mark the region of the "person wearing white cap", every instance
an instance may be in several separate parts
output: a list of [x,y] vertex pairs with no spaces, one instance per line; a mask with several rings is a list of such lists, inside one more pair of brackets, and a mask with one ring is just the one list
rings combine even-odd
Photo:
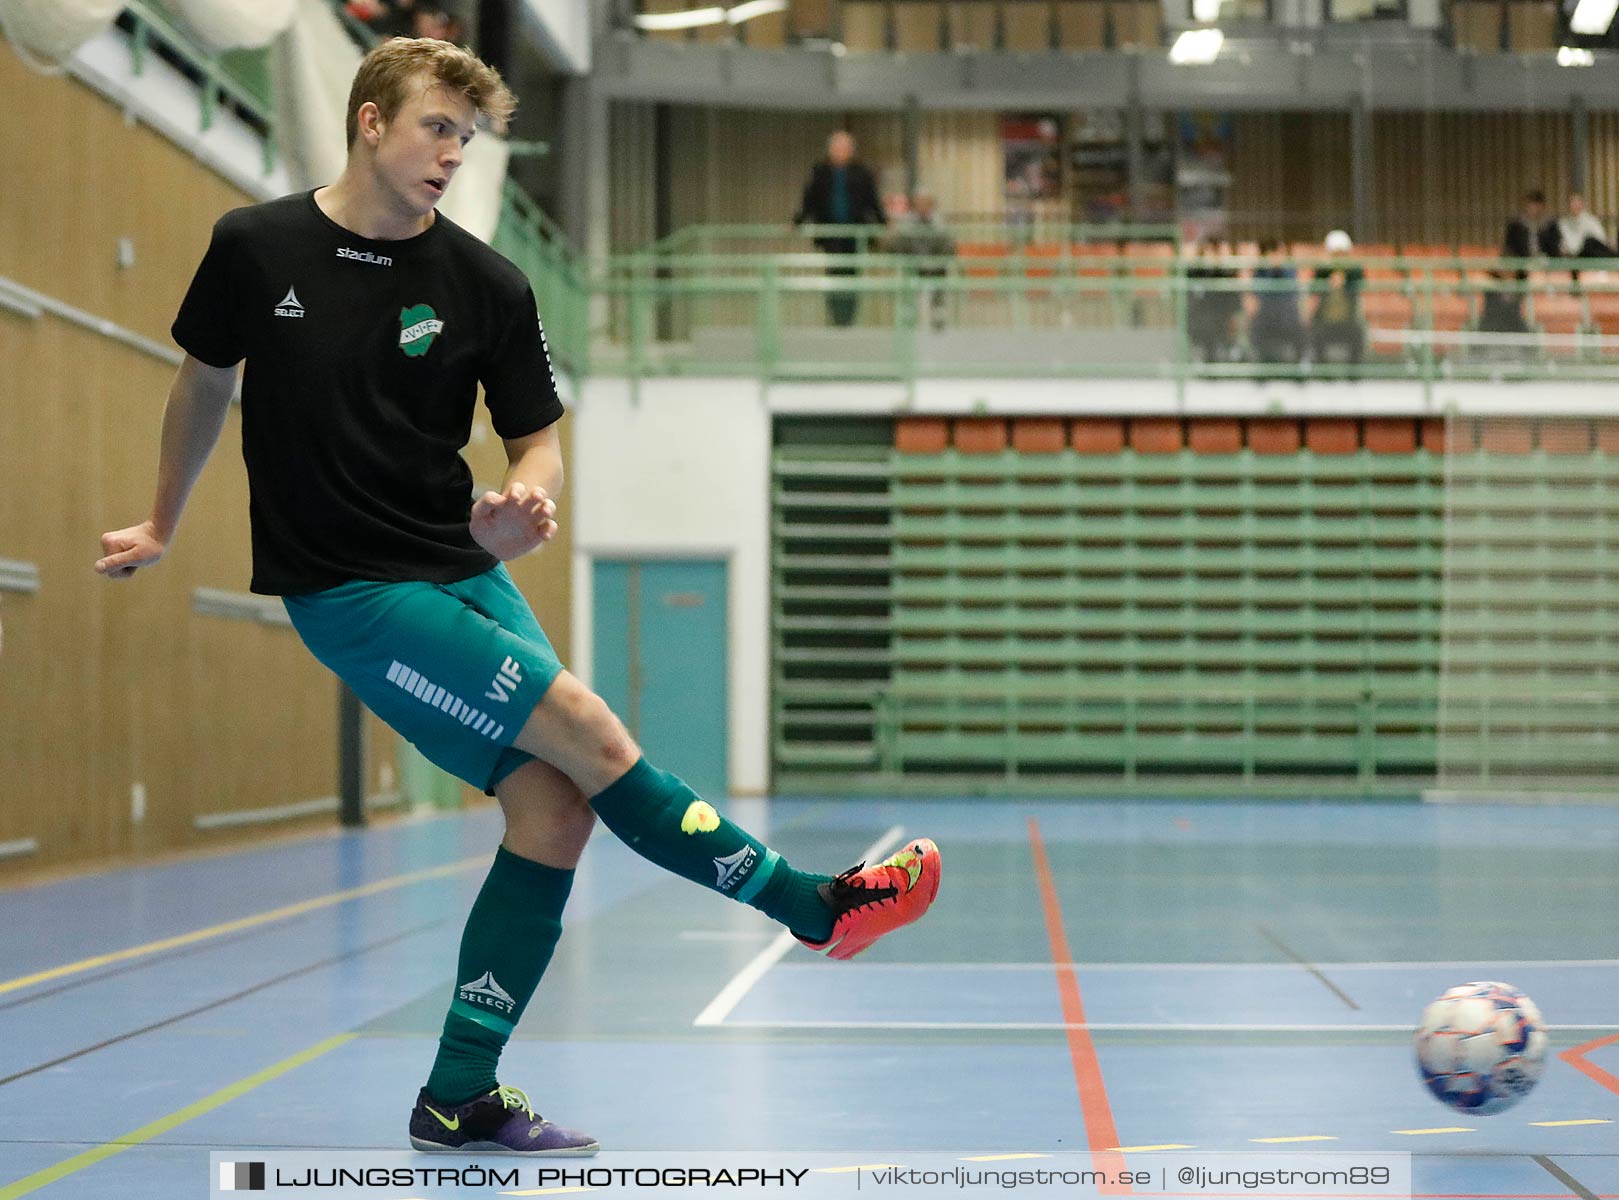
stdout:
[[[1313,357],[1317,363],[1358,364],[1364,352],[1366,333],[1361,309],[1360,296],[1364,275],[1360,266],[1331,262],[1318,271],[1317,278],[1327,281],[1311,325]],[[1324,239],[1324,248],[1331,260],[1340,260],[1353,252],[1353,241],[1344,230],[1331,230]]]

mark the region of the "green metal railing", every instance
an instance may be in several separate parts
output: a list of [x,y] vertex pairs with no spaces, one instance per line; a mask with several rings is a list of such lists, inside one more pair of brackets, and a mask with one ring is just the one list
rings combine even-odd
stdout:
[[[1158,379],[1281,378],[1397,379],[1432,384],[1451,378],[1619,378],[1619,261],[1582,260],[1576,270],[1545,260],[1390,258],[1304,264],[1305,278],[1251,278],[1261,259],[1226,260],[1220,278],[1201,275],[1208,263],[1176,256],[1160,243],[1151,253],[1119,254],[1112,243],[1069,242],[972,249],[963,241],[952,255],[819,254],[801,238],[797,250],[754,254],[696,253],[663,246],[610,259],[589,280],[605,314],[592,355],[593,369],[634,376],[695,373],[785,378],[863,378],[909,381],[929,377],[1101,377]],[[1352,265],[1365,273],[1348,308],[1365,337],[1357,352],[1317,354],[1315,313],[1341,293],[1341,272]],[[1279,354],[1267,349],[1268,296],[1293,309],[1295,347]],[[1205,328],[1210,311],[1224,308],[1232,326],[1211,350]],[[841,328],[833,311],[839,294],[858,315]],[[718,240],[711,238],[695,230],[683,235],[687,244]]]
[[503,185],[500,220],[491,245],[521,268],[531,281],[553,359],[557,365],[577,378],[589,372],[589,293],[579,261],[559,227],[509,177]]
[[141,75],[150,54],[159,46],[177,58],[199,77],[199,128],[205,131],[211,128],[221,103],[227,101],[252,118],[263,131],[263,170],[267,173],[274,168],[276,153],[274,102],[268,66],[268,51],[234,51],[219,55],[200,45],[163,7],[160,0],[129,0],[124,9],[132,24],[131,51],[134,74]]
[[[903,234],[907,227],[903,221],[893,226],[808,224],[801,225],[756,223],[694,225],[682,228],[636,252],[657,257],[673,255],[714,255],[790,253],[803,250],[807,239],[835,238],[852,240],[860,251],[875,251],[881,242]],[[1098,244],[1108,242],[1158,243],[1173,247],[1180,237],[1178,225],[1158,223],[1075,223],[986,217],[952,221],[948,232],[952,238],[974,244],[1003,246]]]

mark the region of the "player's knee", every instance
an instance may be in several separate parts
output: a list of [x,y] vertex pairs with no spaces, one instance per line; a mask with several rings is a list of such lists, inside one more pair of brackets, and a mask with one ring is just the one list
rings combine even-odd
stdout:
[[640,751],[618,718],[601,698],[575,678],[565,675],[553,685],[545,703],[556,705],[569,731],[570,740],[577,746],[589,747],[591,756],[599,767],[613,775],[627,771],[639,757]]

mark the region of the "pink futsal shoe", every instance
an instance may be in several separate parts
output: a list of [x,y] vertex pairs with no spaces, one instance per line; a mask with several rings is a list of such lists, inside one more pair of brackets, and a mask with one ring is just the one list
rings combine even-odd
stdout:
[[834,915],[833,931],[826,942],[817,943],[798,938],[806,947],[836,959],[847,959],[859,954],[884,935],[917,920],[929,909],[939,890],[941,867],[941,855],[934,841],[925,838],[915,840],[889,858],[868,868],[863,862],[818,887]]

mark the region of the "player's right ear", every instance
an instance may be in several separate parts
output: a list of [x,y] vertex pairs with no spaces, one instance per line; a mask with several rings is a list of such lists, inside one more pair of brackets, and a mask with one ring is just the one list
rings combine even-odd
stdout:
[[369,101],[362,104],[357,111],[357,140],[375,149],[380,139],[385,121],[377,104]]

